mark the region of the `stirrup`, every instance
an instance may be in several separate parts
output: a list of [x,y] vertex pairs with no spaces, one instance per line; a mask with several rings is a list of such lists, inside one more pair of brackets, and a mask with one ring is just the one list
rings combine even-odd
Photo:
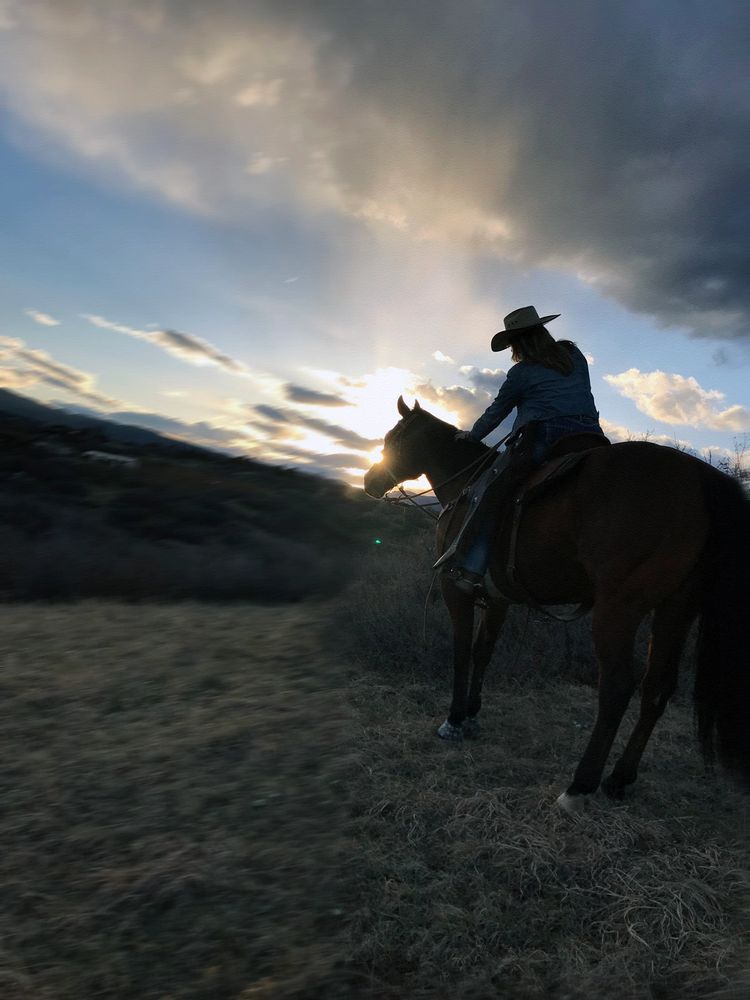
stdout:
[[447,574],[457,589],[463,593],[473,597],[478,601],[486,599],[487,595],[484,583],[484,577],[477,573],[457,567],[453,567]]

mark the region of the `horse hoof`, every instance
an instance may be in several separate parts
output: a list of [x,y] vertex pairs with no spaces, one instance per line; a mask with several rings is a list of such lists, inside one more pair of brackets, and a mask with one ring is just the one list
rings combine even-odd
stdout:
[[437,735],[442,739],[448,741],[459,742],[463,740],[464,734],[462,727],[453,725],[446,719],[437,730]]
[[478,738],[480,734],[480,721],[475,717],[470,717],[465,719],[462,725],[463,734],[465,738],[474,739]]
[[558,806],[566,813],[571,816],[577,817],[581,815],[584,809],[585,803],[585,797],[583,794],[577,795],[571,795],[567,792],[563,792],[556,800]]

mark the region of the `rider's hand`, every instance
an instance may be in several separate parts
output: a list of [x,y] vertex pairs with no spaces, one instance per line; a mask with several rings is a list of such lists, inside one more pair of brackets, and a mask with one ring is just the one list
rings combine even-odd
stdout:
[[464,441],[473,440],[472,436],[470,431],[463,431],[459,430],[454,436],[454,440],[459,441]]

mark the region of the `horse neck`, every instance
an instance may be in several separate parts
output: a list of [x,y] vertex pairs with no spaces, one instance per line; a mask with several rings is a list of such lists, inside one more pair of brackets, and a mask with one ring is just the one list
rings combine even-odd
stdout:
[[439,502],[443,506],[455,499],[476,472],[478,459],[489,451],[486,446],[477,442],[461,441],[451,442],[449,446],[444,446],[434,455],[430,456],[425,474]]

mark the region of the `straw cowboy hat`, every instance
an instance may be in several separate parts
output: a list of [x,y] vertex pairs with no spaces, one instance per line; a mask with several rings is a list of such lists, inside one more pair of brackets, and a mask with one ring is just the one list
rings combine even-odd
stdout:
[[556,314],[539,317],[535,306],[525,306],[517,309],[504,316],[504,323],[505,329],[494,335],[491,342],[491,351],[496,352],[501,351],[509,347],[512,338],[526,331],[557,318],[562,314]]

